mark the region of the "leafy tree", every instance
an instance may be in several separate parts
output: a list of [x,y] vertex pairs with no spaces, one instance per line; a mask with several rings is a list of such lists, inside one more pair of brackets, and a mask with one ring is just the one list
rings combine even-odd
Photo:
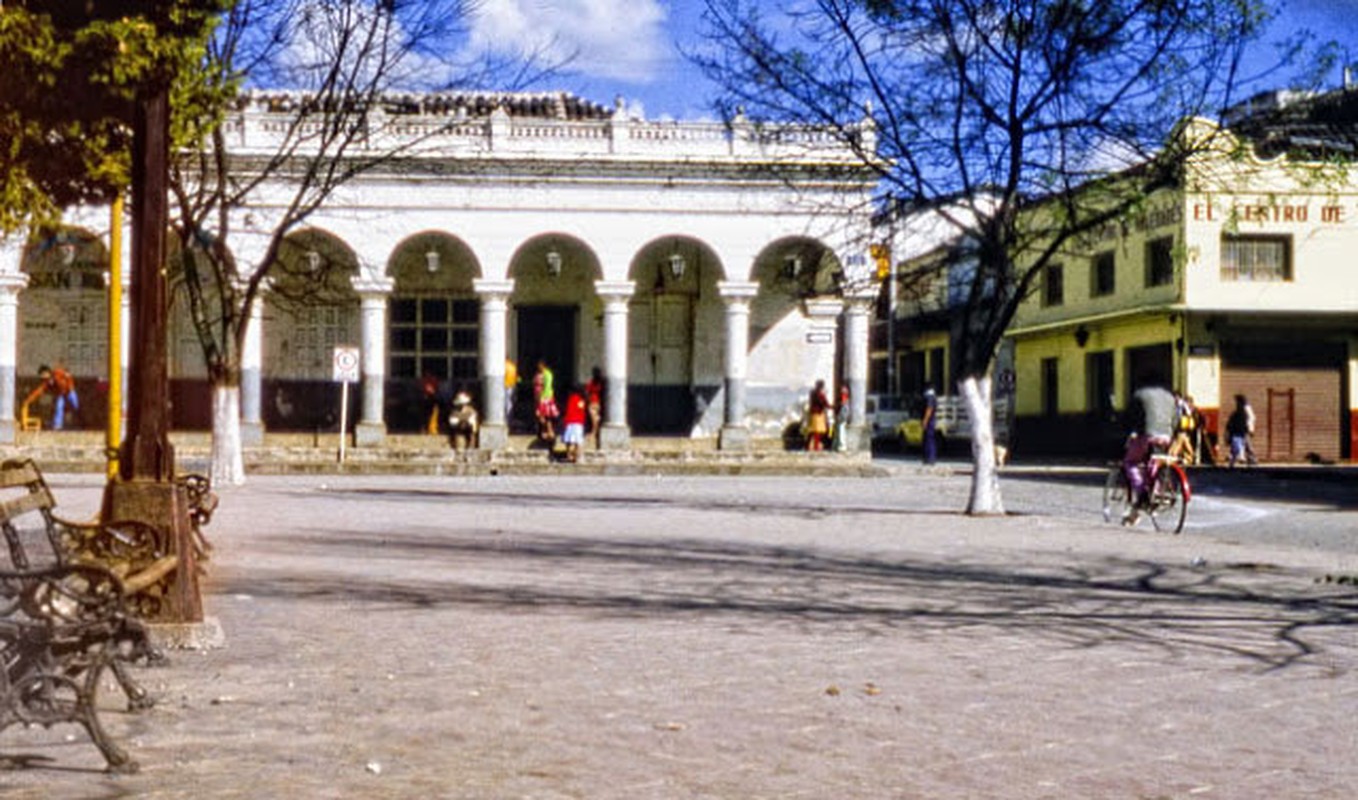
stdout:
[[54,223],[65,206],[105,202],[128,186],[132,131],[131,114],[138,90],[150,82],[173,80],[185,88],[200,76],[190,67],[198,64],[221,3],[183,0],[84,3],[59,0],[13,0],[0,6],[0,108],[0,208],[0,237]]
[[[797,120],[829,126],[879,174],[882,209],[929,209],[950,225],[975,267],[967,269],[965,300],[956,310],[961,350],[954,358],[973,428],[973,480],[968,513],[1004,513],[993,453],[989,375],[997,348],[1016,310],[1056,254],[1076,237],[1136,210],[1152,191],[1177,185],[1182,162],[1206,142],[1173,135],[1183,119],[1212,116],[1235,99],[1245,46],[1259,37],[1267,11],[1251,0],[784,0],[775,4],[737,0],[705,0],[708,47],[692,56],[723,88],[719,104],[730,116],[742,112],[754,119]],[[876,141],[856,134],[865,107],[877,125]]]

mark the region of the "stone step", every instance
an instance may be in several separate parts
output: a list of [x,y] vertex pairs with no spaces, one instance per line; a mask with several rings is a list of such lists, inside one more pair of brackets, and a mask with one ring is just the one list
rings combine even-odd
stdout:
[[[631,449],[620,451],[583,450],[578,463],[564,463],[530,436],[513,436],[504,450],[454,452],[444,438],[436,436],[389,436],[381,447],[346,447],[344,462],[338,460],[338,441],[324,442],[305,435],[267,435],[263,446],[245,448],[244,457],[247,474],[568,474],[572,472],[605,474],[879,474],[868,453],[811,453],[780,449],[781,442],[760,442],[748,451],[718,451],[715,440],[668,437],[634,437]],[[96,432],[50,432],[12,446],[0,447],[0,458],[31,457],[50,472],[104,472],[108,466],[102,436]],[[206,434],[172,434],[178,469],[182,472],[208,472],[211,438]]]

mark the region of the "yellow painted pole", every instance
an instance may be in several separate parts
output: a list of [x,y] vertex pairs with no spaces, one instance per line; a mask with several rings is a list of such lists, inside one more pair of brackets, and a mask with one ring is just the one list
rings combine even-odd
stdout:
[[121,194],[114,198],[111,208],[110,259],[108,298],[108,407],[106,434],[107,473],[110,480],[118,474],[118,454],[121,443],[122,411],[122,388],[121,361],[122,339],[122,230],[123,200]]

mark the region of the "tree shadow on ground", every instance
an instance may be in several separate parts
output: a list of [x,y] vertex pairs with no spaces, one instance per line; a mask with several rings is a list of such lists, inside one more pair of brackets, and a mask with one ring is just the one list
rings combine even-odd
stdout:
[[936,508],[905,508],[884,503],[880,505],[852,505],[815,502],[815,491],[793,492],[787,499],[732,500],[706,497],[693,498],[673,494],[648,497],[600,493],[596,494],[578,493],[555,495],[541,493],[439,489],[382,489],[360,488],[326,496],[331,502],[351,502],[360,507],[375,499],[406,503],[419,502],[441,504],[453,502],[472,502],[480,506],[495,506],[511,508],[531,508],[544,514],[558,508],[578,510],[582,507],[596,507],[614,510],[653,510],[659,513],[681,510],[736,513],[766,517],[823,518],[831,515],[858,514],[897,516],[945,515],[956,516],[962,513],[954,505],[941,505]]
[[[1085,567],[1033,568],[849,556],[831,550],[706,540],[586,538],[489,529],[457,529],[428,534],[362,534],[335,532],[268,542],[273,550],[312,564],[323,553],[332,572],[255,566],[248,574],[223,569],[217,591],[290,601],[373,605],[388,608],[471,608],[517,613],[568,613],[660,621],[698,620],[740,626],[784,625],[808,630],[826,626],[872,635],[917,631],[1041,636],[1068,647],[1091,648],[1120,643],[1174,657],[1205,652],[1245,662],[1258,670],[1310,667],[1332,673],[1352,659],[1334,657],[1334,650],[1352,649],[1358,616],[1358,593],[1349,588],[1315,584],[1309,577],[1247,564],[1207,568],[1176,568],[1147,561],[1104,559]],[[394,572],[412,579],[380,577]]]

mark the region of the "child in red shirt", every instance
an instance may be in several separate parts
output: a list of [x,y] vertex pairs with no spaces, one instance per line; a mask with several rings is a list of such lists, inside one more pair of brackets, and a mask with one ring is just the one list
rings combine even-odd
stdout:
[[577,461],[580,449],[584,439],[584,432],[587,415],[587,408],[582,389],[577,386],[571,392],[568,398],[563,418],[564,430],[562,436],[562,441],[567,447],[566,459],[573,463]]

